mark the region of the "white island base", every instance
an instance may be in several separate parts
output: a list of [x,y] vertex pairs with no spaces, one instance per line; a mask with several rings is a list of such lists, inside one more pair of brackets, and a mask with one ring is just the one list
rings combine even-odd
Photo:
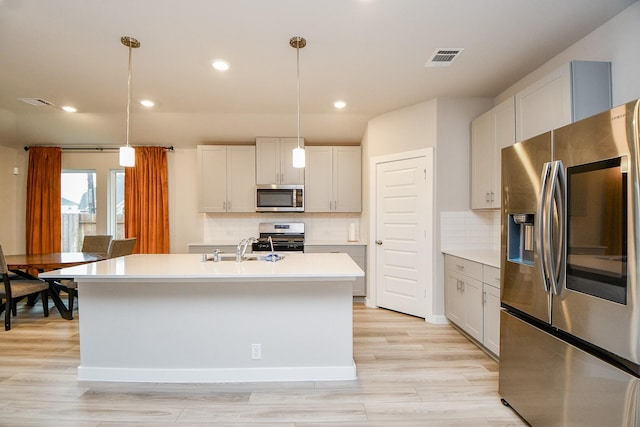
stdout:
[[[326,275],[330,269],[329,259],[309,258],[312,254],[290,256],[276,263],[248,261],[238,264],[229,261],[200,263],[200,255],[135,255],[122,258],[120,268],[131,273],[108,277],[97,273],[103,263],[113,263],[112,268],[117,269],[118,258],[94,264],[93,274],[74,274],[79,284],[80,365],[77,372],[79,380],[151,382],[251,382],[274,381],[349,380],[356,379],[352,340],[352,285],[356,275]],[[178,257],[190,257],[189,262],[197,274],[174,276],[159,273],[152,278],[134,274],[133,261],[155,264],[150,257],[171,257],[163,261],[171,264]],[[306,273],[296,262],[318,264],[317,270],[325,270],[324,278]],[[268,267],[268,274],[261,276],[253,270]],[[71,269],[59,270],[60,276],[68,275]],[[343,254],[313,254],[323,256],[347,256]],[[343,257],[332,260],[348,263]],[[287,270],[287,260],[295,271]],[[159,270],[171,270],[169,265]]]

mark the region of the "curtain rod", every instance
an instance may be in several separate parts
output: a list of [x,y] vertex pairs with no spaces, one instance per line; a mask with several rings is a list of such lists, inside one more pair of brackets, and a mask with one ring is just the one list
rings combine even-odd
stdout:
[[[89,146],[85,147],[66,147],[62,146],[60,150],[67,151],[98,151],[98,152],[119,150],[119,147],[99,147],[101,146],[93,147]],[[174,151],[174,146],[165,146],[164,148],[168,151]],[[23,150],[28,151],[30,147],[25,145]]]

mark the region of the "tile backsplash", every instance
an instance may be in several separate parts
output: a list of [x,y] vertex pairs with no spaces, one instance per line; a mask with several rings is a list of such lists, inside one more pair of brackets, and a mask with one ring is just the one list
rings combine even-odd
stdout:
[[441,212],[441,251],[454,250],[461,251],[492,250],[498,251],[500,243],[500,211],[465,211]]
[[202,242],[231,241],[239,241],[244,238],[258,235],[258,224],[262,222],[305,222],[305,240],[310,241],[347,241],[350,224],[355,224],[357,235],[361,241],[360,214],[295,214],[289,215],[264,213],[266,214],[239,214],[233,216],[206,214],[202,238]]

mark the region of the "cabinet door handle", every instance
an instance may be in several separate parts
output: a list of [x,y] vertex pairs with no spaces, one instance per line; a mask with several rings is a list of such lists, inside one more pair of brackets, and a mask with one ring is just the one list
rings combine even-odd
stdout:
[[486,305],[486,295],[487,295],[486,291],[483,291],[482,302],[483,305]]
[[458,264],[456,264],[456,268],[459,270],[463,271],[464,269],[464,265]]
[[376,240],[375,243],[379,246],[383,244],[382,240]]
[[227,210],[230,211],[232,210],[232,206],[231,201],[228,201],[227,204]]
[[226,201],[223,201],[223,211],[226,211]]
[[490,194],[491,196],[491,200],[489,201],[493,202],[495,198],[495,195],[493,191],[492,190]]

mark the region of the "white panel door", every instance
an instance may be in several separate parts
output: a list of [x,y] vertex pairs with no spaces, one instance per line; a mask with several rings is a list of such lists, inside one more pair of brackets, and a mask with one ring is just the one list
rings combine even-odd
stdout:
[[376,252],[377,306],[424,318],[427,312],[426,294],[427,282],[431,280],[431,255],[427,248],[427,225],[431,220],[431,213],[427,211],[427,200],[431,200],[432,182],[432,165],[428,166],[425,156],[377,164],[376,177]]

